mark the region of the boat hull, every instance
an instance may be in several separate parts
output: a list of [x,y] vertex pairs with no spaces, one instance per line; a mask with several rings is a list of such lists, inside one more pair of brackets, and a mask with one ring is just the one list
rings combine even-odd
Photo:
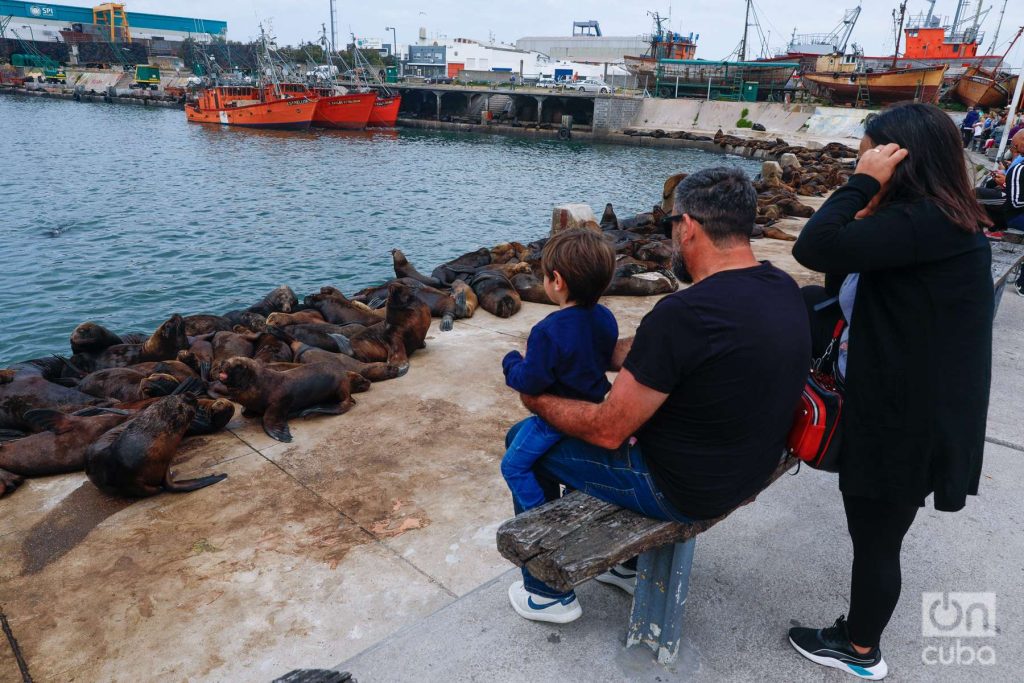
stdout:
[[968,106],[978,106],[985,109],[1003,107],[1008,103],[1016,86],[1017,76],[999,77],[993,78],[991,74],[976,68],[971,68],[964,76],[959,79],[953,89],[952,94],[955,99]]
[[813,92],[817,95],[829,98],[835,103],[852,104],[856,103],[861,86],[866,87],[869,102],[876,104],[888,104],[901,101],[914,100],[936,104],[943,82],[945,67],[931,69],[914,69],[852,74],[815,72],[803,74],[803,78]]
[[370,117],[376,101],[376,95],[372,93],[357,93],[353,94],[337,95],[322,97],[318,100],[312,125],[316,127],[349,130],[360,130],[366,127]]
[[382,97],[378,95],[370,115],[368,122],[368,127],[394,127],[397,121],[401,100],[401,95],[387,96]]
[[303,130],[310,128],[316,108],[316,102],[305,98],[291,99],[218,109],[200,109],[196,104],[187,104],[185,109],[188,122],[213,124],[262,129]]

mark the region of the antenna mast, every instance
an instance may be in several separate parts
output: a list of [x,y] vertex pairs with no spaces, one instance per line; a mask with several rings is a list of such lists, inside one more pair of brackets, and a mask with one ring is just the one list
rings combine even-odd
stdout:
[[743,37],[740,46],[738,57],[741,62],[746,61],[747,46],[748,40],[749,19],[752,0],[746,0],[746,6],[744,28]]
[[[903,0],[899,7],[899,19],[895,37],[896,41],[892,63],[892,68],[895,69],[896,67],[902,36],[902,31],[905,17],[906,5],[907,5],[906,0]],[[896,16],[896,10],[893,10],[893,17],[895,22]]]
[[1001,30],[1008,1],[1009,0],[1004,0],[1001,10],[995,33],[989,52],[994,53],[998,45],[998,40]]
[[337,18],[336,4],[335,0],[329,0],[330,6],[331,39],[330,51],[334,52],[336,48],[336,16]]

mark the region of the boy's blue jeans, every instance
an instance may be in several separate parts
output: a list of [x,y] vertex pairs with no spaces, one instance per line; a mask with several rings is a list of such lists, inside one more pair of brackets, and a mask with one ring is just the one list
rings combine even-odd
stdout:
[[515,436],[511,441],[501,463],[501,470],[515,502],[517,513],[535,508],[546,502],[545,494],[532,470],[534,463],[565,437],[538,416],[532,416],[518,424]]
[[[693,520],[679,513],[655,486],[638,445],[625,444],[619,448],[611,450],[592,445],[578,439],[564,437],[533,464],[533,472],[546,502],[560,497],[560,484],[651,517],[668,521],[689,522]],[[562,599],[572,594],[558,591],[531,576],[524,567],[522,572],[525,589],[535,594],[552,599]],[[506,437],[506,447],[511,446],[519,433],[533,417],[511,427]],[[517,515],[525,511],[513,496],[514,509]]]

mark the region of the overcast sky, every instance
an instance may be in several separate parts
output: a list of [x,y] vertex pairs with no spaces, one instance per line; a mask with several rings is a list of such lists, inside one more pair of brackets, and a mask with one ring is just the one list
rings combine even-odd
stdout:
[[[471,0],[388,0],[384,2],[337,0],[339,41],[353,31],[358,37],[391,40],[391,32],[383,30],[387,26],[396,26],[398,44],[415,42],[420,26],[426,27],[429,36],[464,37],[487,41],[492,32],[497,41],[512,43],[518,38],[530,35],[570,35],[573,20],[599,20],[604,35],[635,35],[649,32],[652,25],[646,11],[655,10],[672,17],[672,29],[700,34],[697,57],[718,60],[735,50],[742,34],[745,0],[722,0],[695,2],[656,0],[507,0],[503,2]],[[128,0],[128,10],[227,20],[229,38],[246,41],[256,35],[258,21],[270,19],[279,44],[291,44],[316,38],[321,24],[328,21],[329,0]],[[791,0],[757,0],[753,5],[773,49],[784,47],[794,27],[801,33],[828,33],[840,23],[845,9],[856,6],[858,0],[824,0],[795,2]],[[892,12],[898,0],[862,0],[862,13],[851,40],[863,46],[868,55],[888,55],[893,49]],[[1024,1],[1009,0],[999,38],[1001,54],[1024,21]],[[991,10],[983,25],[986,51],[992,40],[1004,0],[979,0]],[[935,13],[952,17],[957,0],[938,0]],[[908,0],[908,14],[927,12],[927,0]],[[1015,67],[1024,59],[1024,37],[1010,55]]]

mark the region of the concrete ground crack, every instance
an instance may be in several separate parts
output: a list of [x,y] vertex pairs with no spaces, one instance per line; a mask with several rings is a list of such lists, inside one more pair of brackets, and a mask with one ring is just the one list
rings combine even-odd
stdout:
[[14,656],[17,662],[22,678],[23,683],[32,683],[32,679],[26,662],[4,612],[0,607],[0,627],[3,631]]
[[997,445],[1021,452],[1024,452],[1024,445],[1019,444],[995,437],[986,436],[984,441]]

